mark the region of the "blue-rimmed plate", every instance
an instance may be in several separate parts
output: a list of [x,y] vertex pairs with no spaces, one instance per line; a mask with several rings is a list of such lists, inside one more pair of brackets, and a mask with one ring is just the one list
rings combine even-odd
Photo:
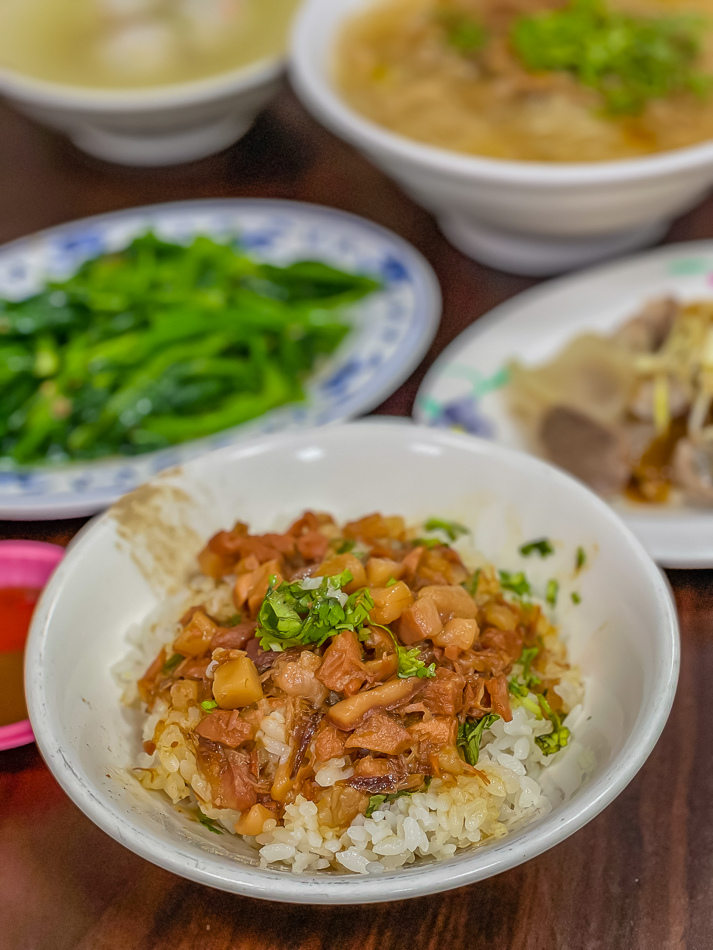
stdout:
[[70,517],[94,513],[164,468],[180,464],[209,450],[261,434],[344,421],[376,407],[404,381],[422,359],[438,327],[441,304],[439,285],[429,265],[411,245],[391,232],[371,222],[335,209],[287,201],[252,199],[218,199],[165,204],[107,214],[63,225],[14,242],[0,249],[0,295],[17,300],[37,292],[46,278],[67,278],[88,258],[121,249],[149,227],[166,240],[189,241],[198,233],[224,240],[235,238],[257,258],[276,264],[287,264],[299,259],[318,259],[337,267],[381,277],[384,287],[348,310],[353,329],[336,353],[308,380],[305,402],[283,406],[236,428],[143,456],[14,471],[0,471],[0,518],[20,520]]
[[[509,412],[504,392],[507,381],[507,365],[513,358],[534,366],[553,357],[574,337],[586,332],[610,333],[647,300],[670,294],[684,300],[713,298],[713,240],[672,245],[551,282],[524,293],[498,307],[463,333],[445,350],[428,373],[417,396],[414,414],[415,420],[438,426],[455,428],[523,450],[526,442]],[[681,505],[643,505],[618,497],[612,504],[656,561],[667,568],[713,568],[713,511]]]

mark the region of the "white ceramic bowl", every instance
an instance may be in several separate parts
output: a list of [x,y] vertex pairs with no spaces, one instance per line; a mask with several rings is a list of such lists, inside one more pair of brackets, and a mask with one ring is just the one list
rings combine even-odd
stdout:
[[0,93],[20,111],[41,123],[65,133],[83,151],[110,162],[138,166],[167,166],[200,159],[229,146],[247,132],[259,111],[265,106],[279,85],[283,68],[282,58],[265,58],[245,67],[200,80],[163,87],[129,90],[101,90],[60,84],[32,78],[10,69],[0,68]]
[[[666,721],[675,692],[679,652],[676,615],[664,577],[611,509],[575,480],[533,458],[466,436],[399,423],[366,422],[270,437],[206,455],[130,494],[90,526],[70,549],[44,593],[35,615],[27,649],[26,684],[31,720],[42,754],[61,785],[82,810],[109,834],[145,858],[180,875],[233,892],[280,901],[312,903],[360,903],[412,897],[460,886],[509,869],[558,843],[588,822],[621,792],[649,755]],[[155,608],[170,582],[179,582],[203,539],[240,517],[259,530],[282,526],[307,507],[330,511],[341,519],[380,509],[416,520],[436,513],[463,521],[472,528],[474,545],[504,568],[526,568],[534,584],[556,575],[563,585],[558,620],[586,677],[586,707],[575,738],[593,753],[596,763],[586,783],[548,816],[496,842],[440,862],[425,862],[375,877],[321,872],[309,876],[256,868],[253,853],[238,838],[216,836],[179,814],[161,794],[148,792],[123,772],[141,749],[137,714],[122,708],[110,669],[128,652],[127,630]],[[515,550],[524,540],[547,535],[556,542],[558,554],[538,563],[524,562]],[[569,598],[575,550],[581,544],[590,552],[587,568],[576,582],[583,601],[576,607]],[[566,768],[570,748],[553,768]]]
[[663,236],[672,219],[695,205],[713,184],[713,142],[633,160],[572,164],[520,162],[474,157],[418,143],[374,123],[351,108],[336,89],[333,80],[334,43],[349,18],[373,4],[375,0],[306,0],[296,20],[292,38],[291,67],[293,83],[306,106],[329,128],[364,152],[371,160],[394,178],[413,198],[436,215],[446,236],[466,254],[503,269],[535,275],[553,274],[646,245]]

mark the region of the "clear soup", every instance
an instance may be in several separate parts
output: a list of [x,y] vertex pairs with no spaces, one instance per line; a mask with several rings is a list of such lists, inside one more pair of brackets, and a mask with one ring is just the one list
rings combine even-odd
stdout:
[[292,14],[299,0],[0,0],[0,67],[7,67],[34,78],[69,85],[102,88],[125,88],[166,85],[190,81],[218,74],[283,53]]

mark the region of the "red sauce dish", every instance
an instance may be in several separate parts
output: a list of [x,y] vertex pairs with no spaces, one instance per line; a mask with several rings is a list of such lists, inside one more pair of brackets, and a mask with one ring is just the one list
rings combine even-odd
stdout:
[[0,541],[0,751],[32,742],[33,736],[25,705],[23,681],[23,659],[25,642],[36,603],[53,570],[64,555],[64,548],[38,541]]

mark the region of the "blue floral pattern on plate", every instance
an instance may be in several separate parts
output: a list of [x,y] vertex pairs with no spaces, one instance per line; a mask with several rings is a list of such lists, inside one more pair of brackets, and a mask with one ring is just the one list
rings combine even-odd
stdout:
[[488,439],[496,439],[497,428],[494,422],[483,409],[482,401],[490,394],[499,390],[508,382],[508,371],[504,368],[489,376],[485,376],[472,367],[455,362],[447,365],[443,371],[444,388],[437,398],[423,385],[416,398],[416,416],[434,427],[455,429]]
[[123,248],[137,235],[151,229],[167,240],[188,241],[201,232],[217,239],[235,239],[257,256],[274,264],[286,264],[299,259],[321,259],[335,266],[382,277],[384,288],[351,308],[352,333],[309,381],[305,403],[283,406],[234,429],[147,455],[23,471],[0,471],[0,518],[68,517],[96,512],[156,473],[218,447],[263,434],[342,421],[372,409],[392,393],[420,362],[436,332],[440,316],[440,290],[430,266],[412,246],[391,232],[371,222],[335,209],[286,201],[251,199],[221,199],[167,204],[113,213],[57,227],[0,248],[0,295],[18,300],[37,292],[45,279],[68,277],[88,258]]
[[478,400],[472,394],[452,401],[439,405],[430,417],[430,424],[436,427],[455,429],[485,438],[492,439],[496,436],[494,424],[481,413]]

